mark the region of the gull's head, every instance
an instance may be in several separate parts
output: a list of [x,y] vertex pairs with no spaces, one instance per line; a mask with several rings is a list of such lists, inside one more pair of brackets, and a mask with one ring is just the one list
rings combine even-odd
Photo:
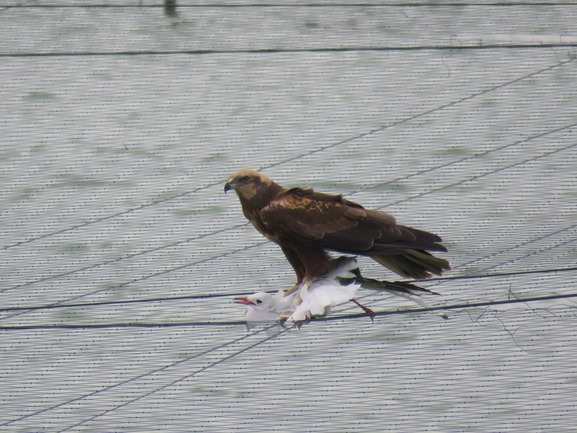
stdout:
[[268,293],[264,292],[257,292],[253,294],[248,296],[235,298],[233,302],[241,304],[263,311],[274,311],[277,309],[277,305],[276,298],[272,295]]

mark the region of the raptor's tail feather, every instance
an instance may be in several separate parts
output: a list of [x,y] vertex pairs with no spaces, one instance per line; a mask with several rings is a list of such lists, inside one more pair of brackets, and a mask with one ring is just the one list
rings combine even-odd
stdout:
[[442,276],[444,270],[451,270],[450,264],[447,260],[436,257],[426,251],[408,250],[404,253],[395,255],[374,255],[370,257],[392,271],[405,278],[422,279],[430,278],[434,275]]

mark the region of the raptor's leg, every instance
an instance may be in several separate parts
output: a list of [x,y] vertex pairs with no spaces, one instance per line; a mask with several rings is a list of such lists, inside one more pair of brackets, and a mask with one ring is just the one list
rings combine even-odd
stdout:
[[304,280],[306,275],[306,271],[304,266],[297,253],[292,249],[285,247],[281,247],[281,248],[287,259],[293,268],[296,274],[297,278],[296,282],[290,289],[286,291],[284,296],[290,295],[300,288]]

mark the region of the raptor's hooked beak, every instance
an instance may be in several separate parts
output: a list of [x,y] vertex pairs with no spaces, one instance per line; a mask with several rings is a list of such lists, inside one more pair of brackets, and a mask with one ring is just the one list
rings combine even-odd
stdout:
[[224,186],[224,192],[226,193],[232,189],[233,189],[230,183],[230,181],[228,181]]

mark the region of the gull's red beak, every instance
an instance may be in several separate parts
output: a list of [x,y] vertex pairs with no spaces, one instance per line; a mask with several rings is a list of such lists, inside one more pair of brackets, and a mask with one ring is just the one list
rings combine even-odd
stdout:
[[239,298],[234,298],[233,302],[236,303],[246,305],[254,305],[252,302],[247,299],[247,297],[237,297]]

